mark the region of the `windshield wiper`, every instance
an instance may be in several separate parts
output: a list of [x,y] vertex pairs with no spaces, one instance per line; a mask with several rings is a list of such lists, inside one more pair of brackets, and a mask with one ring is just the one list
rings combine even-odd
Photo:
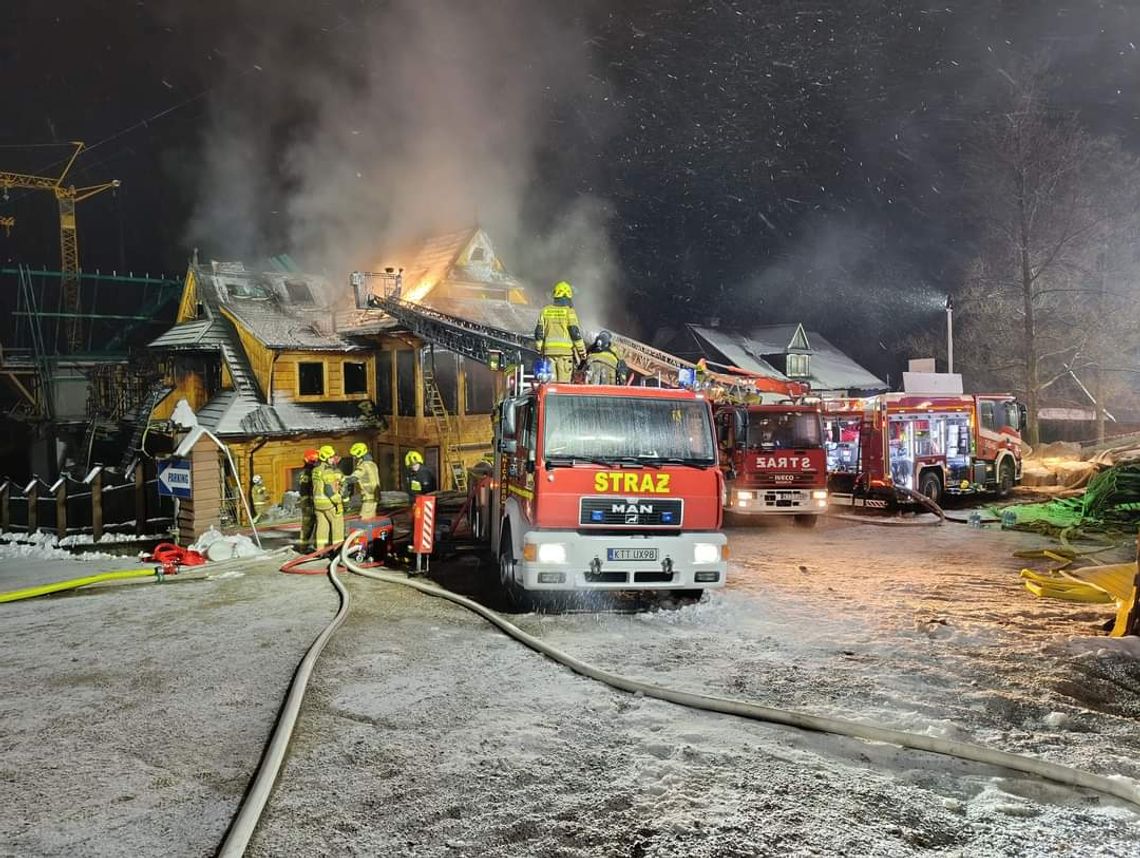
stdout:
[[577,464],[592,464],[604,467],[616,467],[619,461],[609,460],[597,457],[565,456],[552,456],[545,459],[545,467],[549,469],[555,467],[571,467]]
[[659,468],[663,464],[673,464],[686,466],[704,470],[713,466],[713,462],[706,459],[697,459],[674,457],[653,457],[655,464],[654,466]]

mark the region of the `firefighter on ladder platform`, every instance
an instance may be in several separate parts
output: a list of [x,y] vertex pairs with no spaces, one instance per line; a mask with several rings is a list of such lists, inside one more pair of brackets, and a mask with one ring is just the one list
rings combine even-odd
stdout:
[[612,336],[609,331],[601,330],[587,350],[586,355],[579,367],[579,372],[587,384],[602,384],[606,385],[625,384],[628,376],[628,367],[612,348]]
[[573,289],[567,281],[559,281],[552,290],[552,302],[542,309],[535,331],[536,348],[540,356],[551,359],[554,381],[569,382],[577,365],[584,356],[586,351],[578,318],[573,306]]

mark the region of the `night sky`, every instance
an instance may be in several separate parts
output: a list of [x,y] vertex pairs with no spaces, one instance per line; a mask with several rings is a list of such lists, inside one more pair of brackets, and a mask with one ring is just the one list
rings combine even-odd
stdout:
[[[1000,102],[1003,69],[1027,57],[1046,56],[1054,65],[1056,107],[1076,110],[1091,130],[1140,146],[1140,4],[1081,2],[871,2],[867,1],[549,2],[424,3],[317,0],[310,2],[79,2],[7,0],[0,36],[4,94],[0,140],[0,169],[52,172],[67,149],[41,145],[81,138],[93,147],[72,172],[77,184],[122,179],[122,189],[80,205],[80,251],[84,268],[181,273],[192,246],[213,257],[289,252],[322,268],[368,265],[359,227],[374,213],[376,237],[480,220],[517,271],[540,284],[572,272],[586,295],[607,290],[612,314],[637,320],[638,333],[713,316],[761,324],[804,319],[877,369],[891,366],[898,337],[938,316],[940,297],[955,288],[978,236],[963,198],[962,153],[979,121]],[[58,266],[54,202],[45,195],[13,190],[0,211],[19,221],[9,237],[0,232],[0,262]],[[456,163],[440,176],[424,166],[435,153]],[[356,236],[336,260],[328,235]],[[421,185],[414,195],[397,186],[410,171]],[[474,175],[473,186],[453,195],[432,182],[454,187]],[[605,258],[596,269],[581,263],[582,252]]]

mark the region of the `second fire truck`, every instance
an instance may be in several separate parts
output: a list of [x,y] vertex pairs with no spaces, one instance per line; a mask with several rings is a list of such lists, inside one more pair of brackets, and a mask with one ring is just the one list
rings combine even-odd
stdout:
[[824,451],[820,409],[818,405],[781,403],[766,405],[715,405],[714,409],[722,464],[728,478],[726,510],[739,515],[792,515],[798,525],[813,527],[828,507],[826,455]]
[[1025,408],[1009,395],[926,395],[911,393],[891,393],[863,399],[841,399],[824,401],[824,430],[831,503],[883,508],[911,498],[914,491],[938,503],[945,496],[989,492],[1004,498],[1021,479],[1021,428],[1025,421]]

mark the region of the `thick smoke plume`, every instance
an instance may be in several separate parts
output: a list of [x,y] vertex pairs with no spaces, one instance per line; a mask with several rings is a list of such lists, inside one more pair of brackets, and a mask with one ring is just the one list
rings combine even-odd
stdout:
[[274,4],[272,18],[257,13],[263,6],[237,10],[236,17],[256,23],[224,48],[232,82],[214,102],[205,147],[200,198],[191,228],[191,238],[211,257],[252,259],[287,250],[305,269],[327,273],[336,284],[355,268],[369,269],[386,255],[428,235],[483,225],[510,269],[544,289],[555,279],[574,278],[584,299],[598,303],[614,281],[614,270],[602,202],[547,181],[546,165],[564,160],[566,124],[574,122],[572,104],[594,87],[588,43],[575,22],[555,5],[513,0],[479,3],[409,0],[378,4],[343,1],[315,9],[313,3]]

